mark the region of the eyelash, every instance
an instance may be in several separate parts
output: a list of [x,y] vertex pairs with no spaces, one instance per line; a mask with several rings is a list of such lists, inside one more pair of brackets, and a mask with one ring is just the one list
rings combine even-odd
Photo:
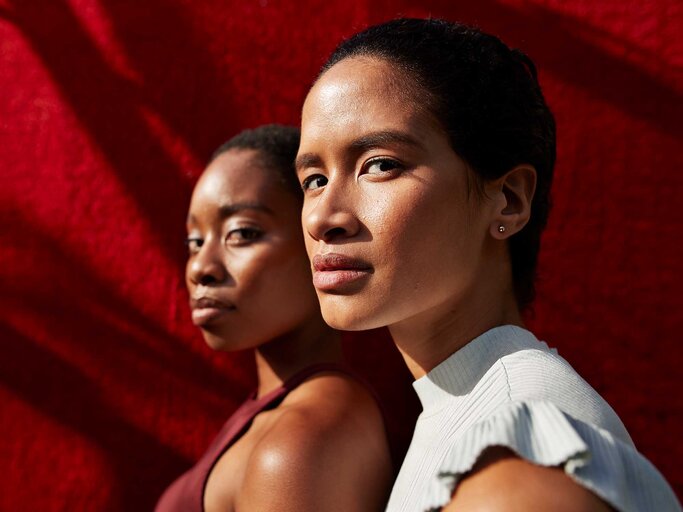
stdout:
[[188,237],[185,241],[185,245],[190,255],[193,255],[199,252],[200,248],[203,246],[204,240],[198,237]]
[[[261,230],[254,228],[238,228],[229,231],[226,236],[225,243],[236,246],[246,245],[252,242],[259,240],[263,234]],[[197,237],[189,237],[184,241],[190,255],[194,255],[199,252],[204,243],[204,239]],[[237,240],[230,241],[231,239],[236,234],[240,235]]]
[[[399,172],[405,169],[405,166],[396,160],[391,158],[385,157],[376,157],[368,160],[364,163],[362,169],[367,174],[389,174],[393,172]],[[379,164],[387,164],[391,164],[392,168],[388,170],[382,170],[378,173],[371,173],[367,170],[374,165]]]
[[[323,186],[327,184],[327,178],[324,176],[320,174],[313,174],[311,175],[306,177],[302,182],[302,190],[305,192],[309,190],[314,190]],[[325,184],[322,185],[315,188],[316,189],[311,189],[310,186],[314,180],[318,179],[321,178],[326,180]]]
[[[365,174],[372,174],[376,175],[381,174],[388,174],[405,170],[406,167],[395,159],[384,157],[375,157],[365,162],[362,167]],[[321,188],[327,184],[327,177],[320,174],[312,174],[304,179],[301,186],[304,192]],[[372,173],[367,170],[372,166],[378,164],[388,164],[392,165],[391,169],[384,171],[381,169],[379,173]],[[311,184],[317,179],[324,179],[325,183],[315,188],[311,189]]]
[[261,230],[254,228],[237,228],[229,231],[226,237],[226,243],[230,243],[230,239],[233,234],[239,233],[240,235],[239,239],[235,242],[232,242],[231,245],[245,245],[251,242],[257,241],[264,234]]

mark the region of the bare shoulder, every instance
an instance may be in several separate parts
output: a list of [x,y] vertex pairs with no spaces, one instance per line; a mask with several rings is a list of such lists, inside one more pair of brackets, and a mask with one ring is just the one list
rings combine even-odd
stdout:
[[596,495],[573,480],[559,468],[544,467],[533,464],[518,457],[508,449],[497,447],[486,451],[469,474],[458,485],[450,503],[444,510],[448,512],[456,510],[460,512],[510,512],[534,510],[560,512],[606,512],[614,510]]
[[332,372],[328,372],[313,376],[291,392],[277,409],[277,416],[270,430],[267,441],[282,443],[294,447],[304,455],[311,453],[317,454],[323,449],[325,454],[334,456],[338,459],[350,458],[347,449],[381,450],[388,447],[383,419],[378,404],[368,389],[356,380],[345,375]]
[[392,470],[382,417],[373,398],[364,386],[346,376],[330,373],[311,378],[289,394],[285,401],[274,411],[275,415],[267,430],[254,447],[247,463],[245,480],[238,498],[238,510],[360,510],[377,510],[382,508],[390,487]]
[[313,408],[326,414],[338,415],[342,414],[346,416],[350,414],[357,419],[382,422],[382,418],[377,402],[367,387],[354,378],[338,372],[325,372],[312,376],[289,394],[283,405],[293,408]]

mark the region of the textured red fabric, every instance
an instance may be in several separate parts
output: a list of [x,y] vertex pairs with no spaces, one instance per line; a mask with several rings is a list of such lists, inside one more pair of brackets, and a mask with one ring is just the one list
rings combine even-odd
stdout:
[[[536,60],[546,95],[558,121],[558,161],[553,213],[543,245],[538,299],[529,325],[563,354],[616,408],[640,449],[663,471],[681,497],[683,481],[681,366],[681,239],[683,53],[681,3],[675,0],[533,0],[423,1],[420,8],[405,0],[328,1],[306,4],[281,0],[226,1],[222,0],[0,0],[0,405],[1,510],[149,510],[164,487],[196,459],[254,382],[252,363],[247,354],[212,354],[190,323],[182,277],[184,218],[193,181],[213,148],[241,129],[266,122],[298,123],[301,100],[323,60],[342,36],[399,14],[443,17],[475,23],[525,50]],[[415,407],[407,373],[384,333],[353,335],[346,345],[351,359],[378,389],[407,437]]]

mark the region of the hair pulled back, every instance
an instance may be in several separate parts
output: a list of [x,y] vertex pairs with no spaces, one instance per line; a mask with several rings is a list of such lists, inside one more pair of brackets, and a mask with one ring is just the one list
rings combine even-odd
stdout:
[[245,130],[236,135],[220,146],[212,155],[211,161],[227,151],[232,150],[252,150],[257,151],[260,162],[263,166],[276,172],[280,182],[299,199],[303,200],[303,192],[296,176],[294,168],[294,164],[300,141],[300,131],[297,127],[275,124],[269,124]]
[[397,66],[412,79],[411,94],[425,104],[448,135],[452,148],[468,165],[479,181],[495,180],[519,164],[531,164],[537,172],[537,185],[531,208],[531,219],[524,228],[509,239],[509,247],[516,298],[521,309],[533,302],[535,291],[534,284],[541,234],[546,225],[550,207],[550,190],[555,160],[555,121],[542,95],[533,61],[518,49],[511,49],[496,37],[469,26],[436,19],[416,19],[402,18],[371,27],[342,42],[334,51],[322,69],[321,75],[338,62],[351,57],[369,57],[385,60]]

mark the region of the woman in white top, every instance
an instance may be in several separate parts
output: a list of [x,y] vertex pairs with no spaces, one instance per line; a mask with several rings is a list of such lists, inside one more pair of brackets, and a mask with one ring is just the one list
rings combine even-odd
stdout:
[[308,95],[302,112],[302,138],[296,164],[305,195],[302,219],[316,287],[325,320],[336,329],[361,330],[387,326],[416,380],[415,387],[424,409],[386,510],[417,512],[428,510],[552,511],[652,511],[681,510],[674,493],[656,469],[636,451],[626,430],[611,408],[563,359],[524,329],[520,311],[534,299],[533,281],[541,232],[546,224],[555,154],[555,124],[537,82],[534,64],[523,53],[478,30],[438,20],[400,19],[370,28],[342,43],[333,53]]

